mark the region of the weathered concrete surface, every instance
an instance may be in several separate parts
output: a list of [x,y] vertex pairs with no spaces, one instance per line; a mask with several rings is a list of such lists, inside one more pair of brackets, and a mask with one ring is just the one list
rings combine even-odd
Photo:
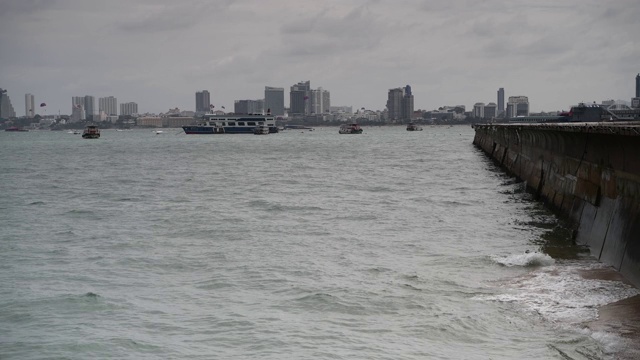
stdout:
[[636,286],[640,288],[640,122],[619,123],[506,124],[475,125],[474,144],[482,149],[509,172],[526,182],[527,188],[559,214],[572,222],[577,229],[576,242],[588,245],[592,254],[601,261],[612,266]]

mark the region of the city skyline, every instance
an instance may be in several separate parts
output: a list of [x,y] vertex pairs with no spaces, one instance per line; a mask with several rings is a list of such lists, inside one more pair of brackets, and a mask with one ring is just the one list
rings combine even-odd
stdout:
[[440,2],[407,0],[401,3],[359,0],[306,3],[278,0],[266,2],[252,0],[218,3],[191,0],[180,2],[140,0],[103,3],[72,1],[32,2],[4,0],[0,19],[0,78],[3,88],[10,90],[15,109],[24,109],[24,94],[30,93],[47,105],[47,114],[69,113],[68,97],[86,93],[97,98],[108,96],[138,102],[141,112],[163,112],[170,108],[193,109],[193,93],[201,88],[211,91],[211,103],[231,109],[236,99],[263,99],[265,86],[288,88],[302,79],[310,79],[316,88],[330,89],[332,105],[384,110],[388,90],[402,84],[411,84],[415,97],[415,109],[431,110],[448,104],[463,104],[470,108],[477,102],[495,101],[495,90],[504,87],[507,96],[528,95],[534,112],[566,109],[573,104],[611,99],[629,101],[635,94],[634,76],[638,73],[640,50],[637,19],[640,11],[633,0],[617,0],[604,6],[593,0],[569,0],[560,4],[547,0],[538,3],[490,0],[480,3],[465,1]]

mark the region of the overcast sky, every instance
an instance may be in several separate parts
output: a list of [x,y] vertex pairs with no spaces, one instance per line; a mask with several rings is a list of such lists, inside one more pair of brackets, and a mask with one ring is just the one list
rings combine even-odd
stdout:
[[415,109],[434,109],[444,105],[465,105],[469,111],[476,102],[496,102],[497,89],[504,86],[506,96],[528,95],[532,111],[562,110],[573,104],[614,99],[628,100],[635,95],[635,77],[640,71],[640,3],[636,0],[444,0],[71,0],[0,0],[0,87],[7,89],[18,116],[24,115],[24,93],[34,93],[37,105],[44,101],[48,106],[38,112],[70,114],[72,96],[115,96],[119,103],[137,101],[140,112],[164,112],[173,107],[194,111],[196,90],[209,89],[213,105],[233,109],[234,100],[264,98],[264,86],[284,87],[287,107],[290,85],[310,79],[311,87],[330,91],[332,106],[344,105],[375,110],[384,110],[389,89],[411,85],[415,99]]

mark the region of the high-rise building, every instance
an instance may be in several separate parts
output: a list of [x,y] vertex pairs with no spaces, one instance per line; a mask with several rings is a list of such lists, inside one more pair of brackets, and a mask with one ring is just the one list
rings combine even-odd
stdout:
[[265,86],[265,106],[266,111],[270,111],[271,114],[275,116],[280,116],[284,115],[284,88],[280,88],[272,87]]
[[479,103],[475,103],[473,109],[473,117],[476,118],[484,118],[485,116],[484,112],[485,108],[485,104],[481,102],[477,102]]
[[120,115],[129,115],[138,114],[138,104],[134,102],[126,102],[128,103],[124,103],[120,104]]
[[310,106],[309,101],[310,93],[310,80],[305,82],[299,82],[298,84],[291,86],[290,91],[290,111],[292,115],[305,115],[310,113]]
[[410,120],[413,114],[414,108],[414,98],[410,86],[406,85],[404,89],[404,95],[402,101],[402,119],[406,120]]
[[410,86],[407,85],[403,88],[398,88],[390,89],[388,93],[387,108],[389,116],[389,120],[410,120],[414,110],[414,98]]
[[404,94],[403,88],[395,88],[393,89],[389,89],[388,94],[388,98],[386,106],[388,111],[389,120],[397,120],[401,119],[402,115],[402,101]]
[[504,88],[499,88],[497,92],[497,111],[499,115],[505,111],[504,95],[505,97]]
[[640,72],[636,77],[636,91],[635,96],[636,98],[640,98]]
[[490,102],[484,106],[484,116],[482,116],[486,119],[491,119],[497,117],[497,107],[496,103],[492,102]]
[[103,112],[108,116],[116,116],[118,115],[117,108],[117,100],[116,98],[112,96],[107,96],[109,97],[105,97],[99,98],[99,112]]
[[77,96],[73,97],[72,98],[72,118],[75,122],[76,121],[86,120],[85,101],[85,97]]
[[95,119],[93,119],[96,114],[95,104],[95,100],[94,96],[85,95],[84,98],[84,108],[85,112],[86,120],[92,121]]
[[196,92],[195,97],[196,95],[196,112],[203,112],[205,113],[210,111],[210,104],[211,106],[210,98],[210,94],[208,90],[204,90]]
[[4,89],[0,88],[0,118],[6,119],[11,118],[16,116],[16,114],[12,105],[6,89]]
[[262,114],[264,111],[264,100],[260,99],[261,100],[236,100],[234,103],[234,112],[237,114]]
[[309,100],[310,114],[328,114],[330,111],[330,95],[329,91],[323,90],[320,86],[318,89],[309,91]]
[[33,94],[31,94],[27,93],[26,95],[25,93],[25,116],[28,118],[33,118],[35,115],[35,99]]
[[508,98],[507,109],[507,117],[511,118],[519,116],[529,116],[529,102],[527,96],[511,96]]

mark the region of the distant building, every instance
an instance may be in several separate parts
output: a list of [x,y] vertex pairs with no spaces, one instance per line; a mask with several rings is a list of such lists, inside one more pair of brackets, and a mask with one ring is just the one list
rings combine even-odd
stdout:
[[519,116],[529,116],[529,102],[527,96],[512,96],[508,98],[507,108],[507,112],[506,117],[511,118]]
[[636,87],[635,96],[636,98],[640,98],[640,72],[636,77]]
[[104,112],[107,116],[117,116],[118,114],[117,104],[117,100],[116,98],[112,96],[107,96],[109,97],[105,97],[99,98],[99,111],[100,113]]
[[262,114],[264,111],[264,100],[260,99],[261,100],[236,100],[234,103],[234,113],[239,114]]
[[395,120],[410,120],[414,112],[414,98],[410,86],[407,85],[403,88],[399,88],[389,89],[388,94],[387,106],[388,114],[388,119],[392,121]]
[[300,82],[290,87],[290,113],[293,115],[304,115],[309,114],[310,110],[309,98],[310,94],[310,81]]
[[490,102],[484,106],[484,116],[482,116],[486,119],[491,119],[497,117],[497,107],[496,103]]
[[479,102],[474,104],[473,113],[473,117],[476,118],[483,118],[485,117],[484,112],[485,104],[481,102]]
[[35,99],[33,94],[31,94],[27,93],[26,95],[25,93],[25,116],[28,118],[33,118],[35,115]]
[[138,104],[134,102],[126,102],[128,103],[124,103],[120,104],[120,115],[126,115],[130,116],[134,114],[138,114]]
[[96,115],[95,103],[95,99],[93,96],[85,95],[84,98],[84,103],[85,115],[87,120],[92,121],[94,116]]
[[13,107],[9,97],[6,89],[1,89],[0,87],[0,118],[8,119],[16,116],[16,114]]
[[92,96],[87,95],[83,96],[76,96],[72,97],[72,113],[76,109],[78,105],[81,105],[84,110],[81,120],[87,120],[92,121],[95,114],[96,116],[95,102],[95,98]]
[[76,96],[72,98],[72,112],[71,121],[73,122],[82,121],[86,120],[85,101],[85,97]]
[[330,114],[330,95],[329,91],[324,90],[320,87],[315,90],[310,90],[309,101],[310,105],[310,114]]
[[196,101],[196,112],[202,112],[206,113],[210,111],[210,104],[211,106],[210,98],[210,94],[208,90],[202,90],[195,93]]
[[411,120],[414,113],[414,99],[410,85],[406,85],[404,89],[404,95],[402,101],[402,107],[401,118],[405,120]]
[[330,106],[330,113],[335,114],[351,114],[353,113],[352,106]]
[[284,88],[280,88],[265,86],[264,105],[265,111],[270,111],[271,114],[275,116],[283,116],[285,112],[284,99]]
[[505,110],[505,105],[504,101],[505,95],[504,88],[499,88],[497,92],[497,112],[498,114],[502,114]]
[[402,118],[402,103],[404,92],[402,88],[392,88],[394,89],[389,89],[388,94],[388,98],[387,102],[386,107],[388,111],[388,116],[389,120],[398,120]]
[[640,108],[640,97],[636,97],[631,99],[631,107],[636,109]]

